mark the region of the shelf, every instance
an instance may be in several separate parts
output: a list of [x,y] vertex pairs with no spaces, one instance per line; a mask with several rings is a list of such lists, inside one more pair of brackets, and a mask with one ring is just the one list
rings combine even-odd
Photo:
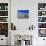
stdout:
[[1,17],[9,17],[7,16],[0,16]]
[[37,28],[40,29],[46,29],[46,28]]
[[40,11],[46,11],[46,10],[37,10]]
[[8,37],[8,27],[9,29],[8,25],[9,21],[8,23],[8,3],[0,3],[0,28],[1,32],[0,30],[0,35],[5,35],[5,37]]
[[0,10],[1,11],[9,11],[7,10]]
[[46,17],[46,15],[42,16],[37,16],[40,17]]
[[37,22],[40,23],[46,23],[46,22]]
[[9,23],[7,22],[0,22],[1,23]]

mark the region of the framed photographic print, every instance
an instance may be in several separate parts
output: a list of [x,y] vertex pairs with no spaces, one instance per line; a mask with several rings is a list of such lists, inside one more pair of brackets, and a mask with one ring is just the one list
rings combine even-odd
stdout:
[[24,19],[29,18],[29,10],[17,10],[17,17],[20,19]]

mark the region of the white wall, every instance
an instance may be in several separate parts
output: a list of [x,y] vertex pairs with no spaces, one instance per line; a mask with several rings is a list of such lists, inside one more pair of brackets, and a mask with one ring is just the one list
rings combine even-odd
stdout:
[[[28,26],[34,25],[36,30],[38,26],[38,24],[37,26],[38,20],[37,16],[38,14],[38,3],[45,3],[46,0],[38,0],[40,1],[36,0],[18,0],[20,1],[16,0],[11,0],[11,22],[12,22],[16,25],[16,29],[19,30],[26,30],[30,27]],[[25,9],[29,10],[29,19],[18,19],[17,16],[17,10],[22,10],[20,9]]]
[[[37,19],[38,15],[38,3],[46,3],[46,0],[11,0],[11,22],[15,24],[13,25],[16,25],[17,30],[16,31],[17,33],[21,31],[21,32],[28,30],[29,32],[28,27],[33,24],[35,26],[35,30],[33,31],[36,33],[33,33],[34,38],[33,39],[33,46],[42,46],[37,43],[42,43],[43,45],[43,41],[41,39],[43,38],[38,38],[38,29],[37,31],[38,23],[38,17]],[[29,14],[29,19],[18,19],[17,16],[17,10],[21,10],[22,9],[28,9],[30,13]],[[25,33],[26,33],[27,32],[25,32]],[[36,38],[36,36],[37,36],[37,37]],[[36,41],[36,39],[37,39],[37,40]]]
[[[17,30],[28,30],[29,26],[33,25],[32,24],[36,26],[35,22],[36,24],[37,22],[37,15],[36,17],[37,13],[37,1],[35,4],[35,1],[33,1],[27,0],[29,1],[23,0],[18,0],[20,1],[16,0],[12,0],[11,3],[11,15],[12,15],[11,19],[12,21],[10,22],[14,22],[14,23],[16,26]],[[25,9],[30,10],[29,13],[29,19],[18,19],[17,16],[17,10],[22,10],[20,9]]]
[[[22,34],[22,33],[27,34],[27,31],[30,31],[28,30],[29,26],[34,25],[35,27],[36,32],[35,30],[36,33],[32,33],[36,35],[34,36],[37,36],[37,1],[34,1],[30,0],[32,1],[28,0],[18,0],[20,1],[16,0],[11,0],[11,22],[12,22],[16,25],[17,31],[16,29],[17,34],[18,32]],[[29,19],[18,19],[17,16],[17,10],[21,10],[22,9],[28,9],[30,13],[29,14]],[[16,34],[16,33],[15,32],[15,34]],[[30,34],[30,33],[29,32],[29,34]],[[14,41],[14,40],[13,39],[13,41]],[[37,44],[37,43],[36,42],[36,44]]]

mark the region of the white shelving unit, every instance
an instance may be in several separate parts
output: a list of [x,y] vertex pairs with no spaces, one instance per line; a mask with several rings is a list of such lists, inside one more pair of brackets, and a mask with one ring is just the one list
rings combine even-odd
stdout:
[[[0,3],[0,19],[1,17],[0,22],[1,23],[8,23],[8,20],[7,22],[8,18],[8,3]],[[2,19],[3,20],[1,20],[1,19]],[[7,19],[6,19],[6,18],[7,18]]]
[[[8,23],[9,23],[8,20],[9,19],[8,16],[8,3],[0,3],[0,31],[1,29],[0,35],[7,35],[6,37],[8,37]],[[4,30],[7,31],[7,34],[6,32],[4,33]],[[1,33],[3,32],[4,34]],[[4,29],[3,30],[3,28],[4,28]]]
[[[39,3],[38,6],[38,30],[39,34],[41,35],[38,36],[42,37],[46,37],[46,35],[45,35],[46,31],[46,7],[46,3]],[[42,34],[39,32],[44,31],[45,31],[45,34],[44,32],[44,34]],[[41,10],[41,8],[42,8],[42,9]]]
[[[0,45],[8,45],[8,29],[9,27],[8,28],[9,22],[9,11],[8,13],[9,9],[8,10],[9,6],[8,8],[8,2],[4,3],[3,1],[1,4],[0,2],[0,37],[1,35],[0,40]],[[1,3],[1,0],[0,1]],[[4,29],[3,30],[3,28],[4,28]]]

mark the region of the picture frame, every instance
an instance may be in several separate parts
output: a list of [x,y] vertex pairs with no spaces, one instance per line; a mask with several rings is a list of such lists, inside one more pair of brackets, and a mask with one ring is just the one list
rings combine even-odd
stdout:
[[28,19],[29,17],[29,10],[17,10],[17,18],[20,19]]

